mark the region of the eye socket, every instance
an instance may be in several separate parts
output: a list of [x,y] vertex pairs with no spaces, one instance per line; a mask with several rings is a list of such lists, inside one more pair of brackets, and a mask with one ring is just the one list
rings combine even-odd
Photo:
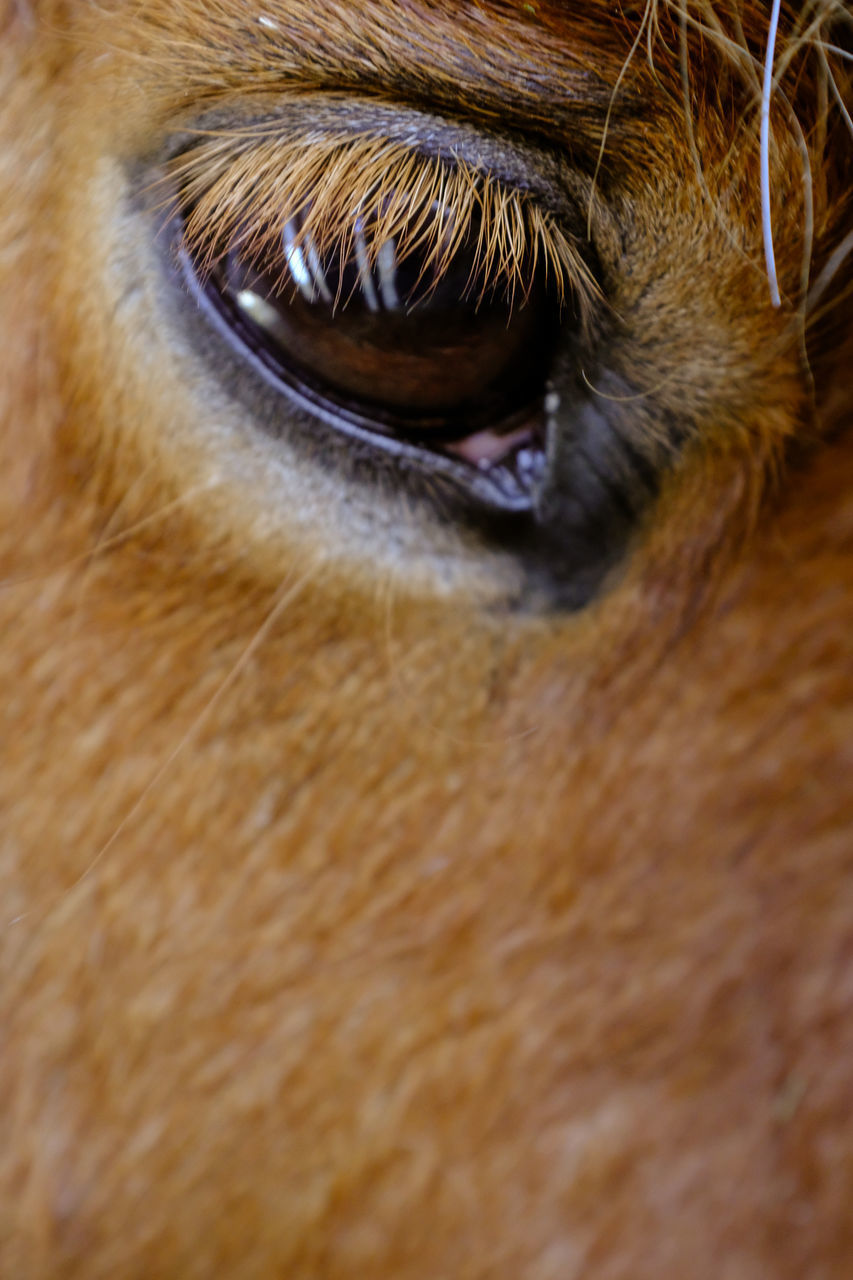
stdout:
[[[572,242],[524,187],[514,187],[456,157],[451,163],[417,154],[399,144],[329,142],[324,168],[313,153],[307,174],[303,151],[285,140],[245,143],[240,135],[223,143],[202,144],[177,161],[181,235],[180,263],[193,293],[227,339],[250,356],[252,364],[325,422],[410,462],[454,483],[466,467],[480,479],[460,483],[496,497],[499,508],[530,509],[545,465],[545,390],[553,355],[584,295],[574,296],[574,282],[590,283]],[[435,465],[438,460],[454,463],[455,472]]]
[[[169,174],[173,262],[214,336],[212,346],[199,334],[209,359],[223,361],[236,394],[251,406],[258,425],[350,479],[421,501],[522,565],[533,597],[572,608],[588,600],[623,549],[649,492],[644,459],[635,455],[626,405],[635,403],[631,388],[596,367],[607,315],[595,246],[578,231],[578,206],[557,180],[557,168],[544,153],[520,151],[439,121],[401,132],[395,112],[355,133],[330,126],[323,103],[311,108],[327,124],[306,135],[306,115],[283,116],[240,130],[211,128],[173,154]],[[583,370],[609,392],[601,399],[584,391]],[[420,132],[430,139],[430,151],[413,149],[411,138]],[[392,135],[384,140],[374,131],[380,122]]]

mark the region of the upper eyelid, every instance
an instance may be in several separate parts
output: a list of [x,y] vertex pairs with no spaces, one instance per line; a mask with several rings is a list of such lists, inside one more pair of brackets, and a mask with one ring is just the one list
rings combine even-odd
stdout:
[[[583,317],[599,288],[575,230],[581,218],[559,182],[561,159],[506,138],[420,112],[330,95],[286,97],[271,110],[250,113],[242,119],[215,110],[175,135],[167,168],[172,184],[193,207],[187,226],[197,251],[213,253],[215,243],[239,249],[242,243],[273,251],[282,210],[295,217],[317,196],[311,239],[343,242],[360,199],[394,192],[384,225],[388,234],[429,241],[438,219],[428,215],[431,197],[462,218],[461,229],[470,224],[474,205],[481,216],[481,243],[486,246],[482,275],[491,283],[504,278],[508,294],[530,287],[528,258],[542,256],[559,292],[576,297]],[[423,204],[412,206],[407,192],[417,190]]]
[[371,137],[408,146],[415,153],[438,159],[456,159],[489,174],[507,186],[530,195],[544,211],[554,214],[574,231],[585,227],[585,218],[566,189],[566,155],[558,150],[535,145],[513,133],[473,125],[466,121],[376,99],[331,91],[253,96],[245,95],[239,103],[198,110],[185,110],[169,131],[164,159],[167,166],[203,138],[263,139],[273,137],[306,146],[312,138],[334,134],[342,139]]

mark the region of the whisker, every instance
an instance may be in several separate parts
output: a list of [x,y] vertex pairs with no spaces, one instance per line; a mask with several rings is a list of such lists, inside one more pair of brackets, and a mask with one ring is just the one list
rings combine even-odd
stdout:
[[220,482],[216,481],[193,486],[177,497],[118,532],[106,538],[99,538],[94,546],[79,554],[37,573],[26,574],[0,580],[0,591],[8,591],[45,582],[74,568],[91,563],[95,558],[119,547],[141,532],[167,517],[193,498],[218,486]]
[[762,224],[766,266],[772,305],[776,308],[782,306],[776,270],[775,252],[773,238],[770,173],[770,110],[773,85],[774,61],[781,5],[781,0],[772,0],[761,100],[760,149],[760,180]]
[[592,239],[593,203],[604,158],[608,134],[617,96],[630,68],[637,50],[641,44],[653,8],[653,0],[647,0],[642,20],[636,35],[614,85],[609,101],[603,127],[602,136],[591,184],[587,218],[587,237]]

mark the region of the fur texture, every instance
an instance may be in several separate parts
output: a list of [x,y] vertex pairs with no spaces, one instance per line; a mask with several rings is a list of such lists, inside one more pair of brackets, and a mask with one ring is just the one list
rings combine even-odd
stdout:
[[[841,2],[783,6],[772,101],[771,219],[782,308],[773,308],[764,265],[759,125],[769,6],[345,0],[7,4],[0,3],[0,1153],[0,1273],[5,1277],[342,1277],[657,1280],[844,1280],[853,1267],[853,799],[852,795],[853,459],[850,444],[850,10]],[[521,131],[569,157],[618,326],[612,349],[623,392],[593,382],[669,462],[661,493],[619,570],[593,605],[571,616],[507,611],[516,566],[382,488],[365,497],[350,477],[254,429],[258,409],[222,385],[186,334],[193,321],[161,267],[156,176],[197,114],[327,90]],[[674,414],[690,428],[677,454],[666,431]]]

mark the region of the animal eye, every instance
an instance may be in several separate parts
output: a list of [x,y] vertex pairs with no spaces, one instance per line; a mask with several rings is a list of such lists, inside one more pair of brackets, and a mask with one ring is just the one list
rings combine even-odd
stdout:
[[[458,522],[472,541],[511,554],[534,595],[574,607],[588,600],[625,545],[653,487],[621,406],[633,400],[597,363],[614,319],[603,300],[595,251],[557,161],[462,131],[461,143],[423,153],[415,148],[420,116],[402,138],[353,134],[350,121],[338,128],[324,104],[314,104],[316,130],[294,111],[233,132],[210,130],[173,157],[168,178],[175,197],[173,257],[216,342],[225,342],[223,369],[263,430],[286,439],[316,466],[335,470],[365,496],[373,484],[405,513],[410,496],[429,519]],[[591,400],[582,373],[609,389]],[[431,146],[439,129],[423,124]]]
[[[378,240],[368,220],[356,215],[343,238],[322,253],[301,216],[285,219],[279,242],[259,255],[238,250],[227,252],[209,274],[204,291],[238,339],[258,354],[287,387],[323,405],[342,425],[358,424],[374,434],[380,449],[402,441],[459,459],[481,471],[499,468],[506,486],[530,489],[543,457],[541,410],[544,386],[561,320],[560,298],[534,266],[523,294],[481,279],[478,226],[470,227],[462,242],[454,245],[452,219],[445,217],[444,250],[437,257],[431,240],[408,246],[404,234]],[[194,262],[191,269],[200,276],[202,264]],[[438,206],[432,213],[438,221],[444,214]]]
[[573,242],[526,191],[455,155],[449,159],[414,154],[408,145],[337,136],[306,142],[270,132],[270,136],[235,135],[196,145],[175,164],[180,206],[180,262],[193,294],[227,340],[283,391],[326,424],[455,488],[470,491],[497,510],[531,510],[545,469],[545,387],[557,343],[581,310],[579,282],[588,282]]

